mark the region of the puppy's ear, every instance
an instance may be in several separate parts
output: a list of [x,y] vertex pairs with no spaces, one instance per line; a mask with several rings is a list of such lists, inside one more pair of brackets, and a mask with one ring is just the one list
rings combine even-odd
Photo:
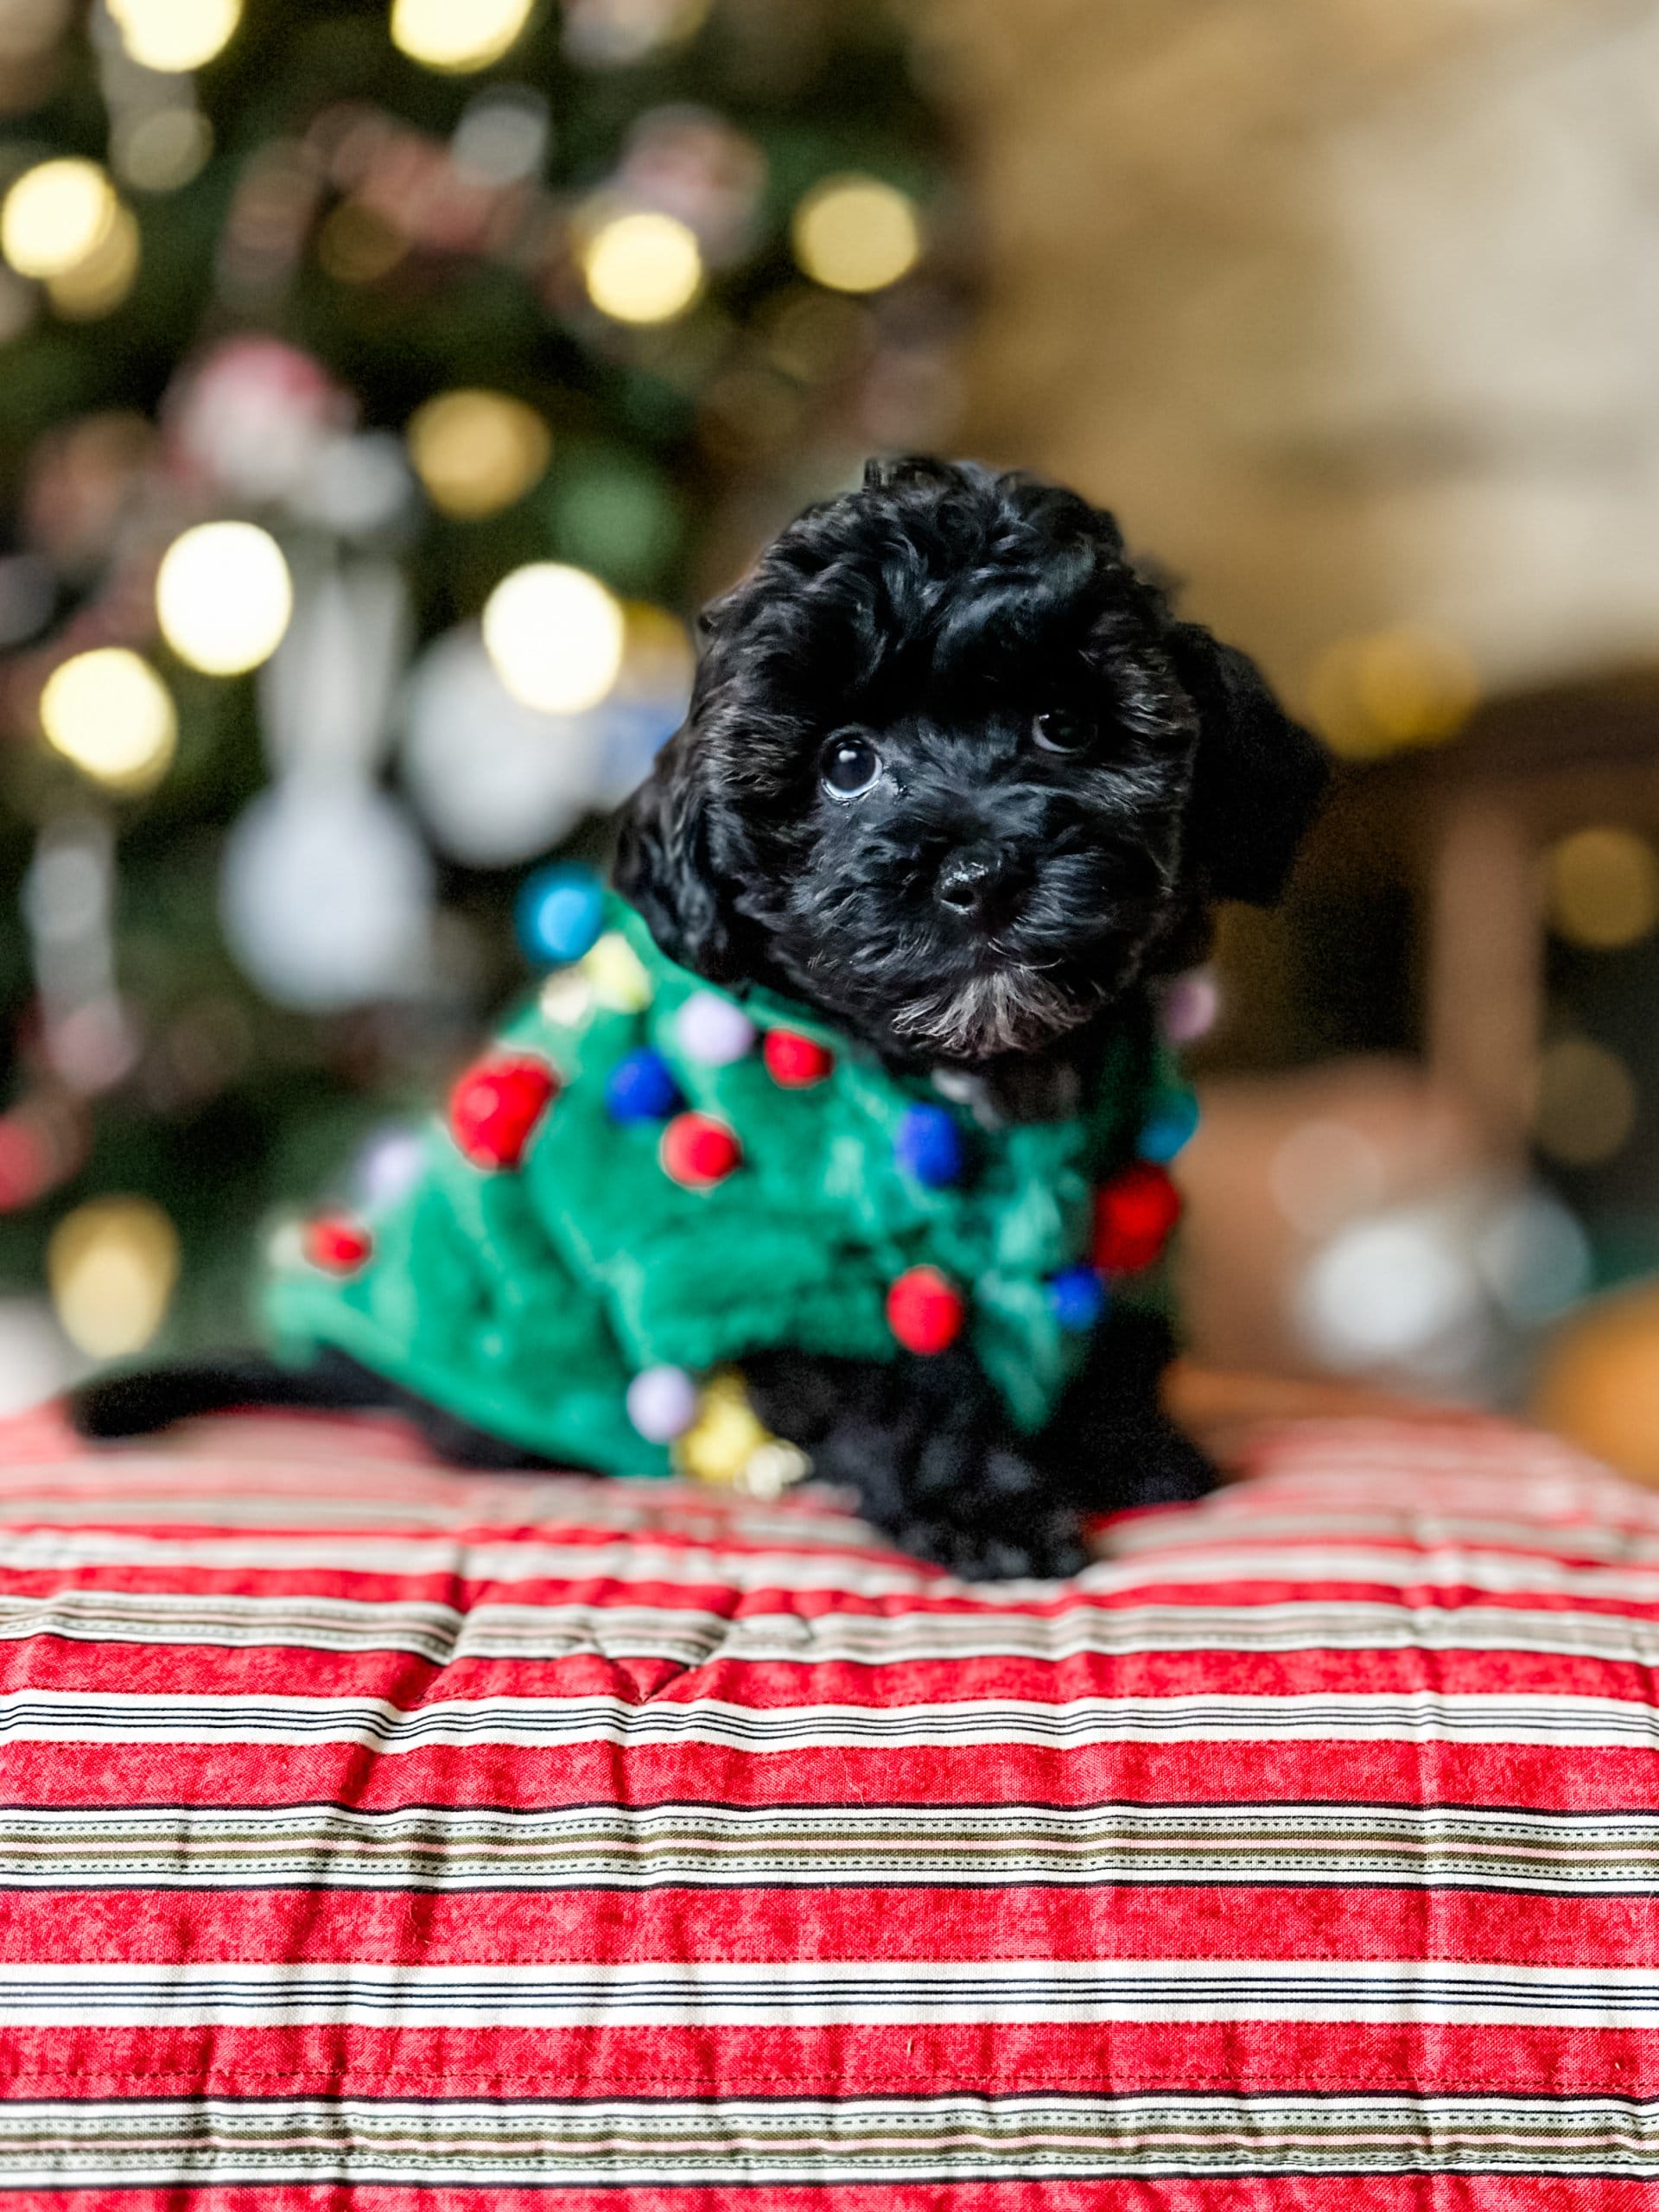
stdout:
[[1186,865],[1202,896],[1269,905],[1281,892],[1300,841],[1316,813],[1330,775],[1328,757],[1319,741],[1283,712],[1253,661],[1242,652],[1218,642],[1199,625],[1176,624],[1164,641],[1181,683],[1198,710],[1199,725],[1185,835]]
[[638,910],[668,957],[710,981],[736,980],[738,966],[733,937],[734,921],[713,849],[717,841],[714,800],[695,738],[695,725],[689,725],[669,741],[622,817],[613,876],[618,889]]

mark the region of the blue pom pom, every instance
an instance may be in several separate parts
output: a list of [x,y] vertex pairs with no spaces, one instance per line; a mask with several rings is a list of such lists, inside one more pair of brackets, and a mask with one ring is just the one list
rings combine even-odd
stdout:
[[894,1154],[899,1166],[926,1185],[936,1187],[951,1185],[961,1178],[966,1163],[963,1137],[949,1110],[929,1103],[916,1103],[906,1109],[894,1141]]
[[1050,1308],[1058,1325],[1065,1331],[1080,1332],[1092,1328],[1104,1313],[1109,1300],[1106,1287],[1098,1271],[1089,1266],[1076,1266],[1058,1272],[1050,1279],[1047,1287]]
[[604,924],[604,889],[599,879],[589,868],[574,863],[561,863],[536,871],[524,881],[515,910],[519,937],[530,957],[557,967],[578,960],[592,948],[601,933]]
[[1137,1148],[1140,1158],[1160,1164],[1173,1160],[1194,1136],[1200,1119],[1198,1100],[1190,1089],[1166,1093],[1154,1107],[1140,1135]]
[[681,1103],[680,1094],[667,1061],[652,1047],[641,1047],[625,1055],[613,1068],[606,1082],[606,1103],[612,1119],[621,1124],[665,1120],[677,1111]]

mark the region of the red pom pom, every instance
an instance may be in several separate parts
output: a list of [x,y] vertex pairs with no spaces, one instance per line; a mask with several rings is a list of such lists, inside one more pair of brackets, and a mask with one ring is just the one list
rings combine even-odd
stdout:
[[938,1270],[925,1266],[909,1269],[891,1285],[887,1300],[887,1317],[895,1337],[906,1350],[931,1356],[944,1351],[959,1334],[966,1315],[965,1300]]
[[452,1090],[449,1104],[450,1129],[461,1153],[477,1166],[488,1169],[514,1168],[520,1164],[531,1135],[560,1087],[558,1076],[545,1062],[537,1058],[502,1056],[480,1060],[461,1075]]
[[1127,1166],[1096,1193],[1092,1259],[1094,1266],[1109,1274],[1133,1273],[1151,1264],[1160,1254],[1182,1211],[1182,1198],[1166,1171],[1154,1162],[1137,1161]]
[[737,1136],[723,1123],[706,1115],[688,1111],[675,1117],[665,1127],[659,1144],[659,1158],[664,1172],[677,1183],[690,1189],[702,1190],[719,1183],[734,1169],[742,1156]]
[[762,1050],[766,1066],[775,1082],[785,1088],[807,1088],[822,1082],[834,1068],[834,1054],[826,1047],[804,1035],[780,1027],[766,1033]]
[[366,1227],[345,1217],[321,1217],[308,1223],[303,1234],[304,1255],[314,1266],[334,1274],[346,1274],[355,1272],[366,1263],[372,1253],[373,1239]]

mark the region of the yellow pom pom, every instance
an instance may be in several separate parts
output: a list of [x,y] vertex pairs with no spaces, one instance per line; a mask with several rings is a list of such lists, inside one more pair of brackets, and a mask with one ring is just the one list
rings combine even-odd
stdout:
[[591,990],[594,1003],[608,1010],[625,1013],[640,1013],[650,1004],[654,992],[645,967],[620,933],[613,931],[602,935],[581,961],[580,969]]
[[722,1369],[710,1377],[700,1394],[696,1420],[673,1446],[677,1471],[709,1484],[737,1488],[752,1496],[772,1498],[810,1472],[810,1463],[798,1448],[773,1436],[756,1416],[741,1377],[734,1370]]

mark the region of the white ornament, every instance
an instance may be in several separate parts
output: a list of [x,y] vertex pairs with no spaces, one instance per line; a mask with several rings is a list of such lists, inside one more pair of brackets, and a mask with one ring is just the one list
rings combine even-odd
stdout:
[[428,979],[433,874],[426,850],[402,810],[378,788],[356,779],[309,776],[284,779],[254,799],[232,829],[225,850],[221,896],[224,925],[232,950],[251,980],[274,1002],[308,1011],[326,1012],[418,993]]
[[467,625],[437,639],[416,666],[408,695],[402,766],[409,792],[441,850],[473,867],[501,867],[522,861],[555,845],[587,811],[605,803],[603,726],[595,715],[550,714],[527,705],[507,692],[490,661],[476,625]]
[[391,562],[363,557],[297,579],[296,605],[287,633],[259,677],[259,702],[268,753],[278,773],[314,772],[332,778],[371,773],[383,755],[410,625],[406,589],[401,571]]

